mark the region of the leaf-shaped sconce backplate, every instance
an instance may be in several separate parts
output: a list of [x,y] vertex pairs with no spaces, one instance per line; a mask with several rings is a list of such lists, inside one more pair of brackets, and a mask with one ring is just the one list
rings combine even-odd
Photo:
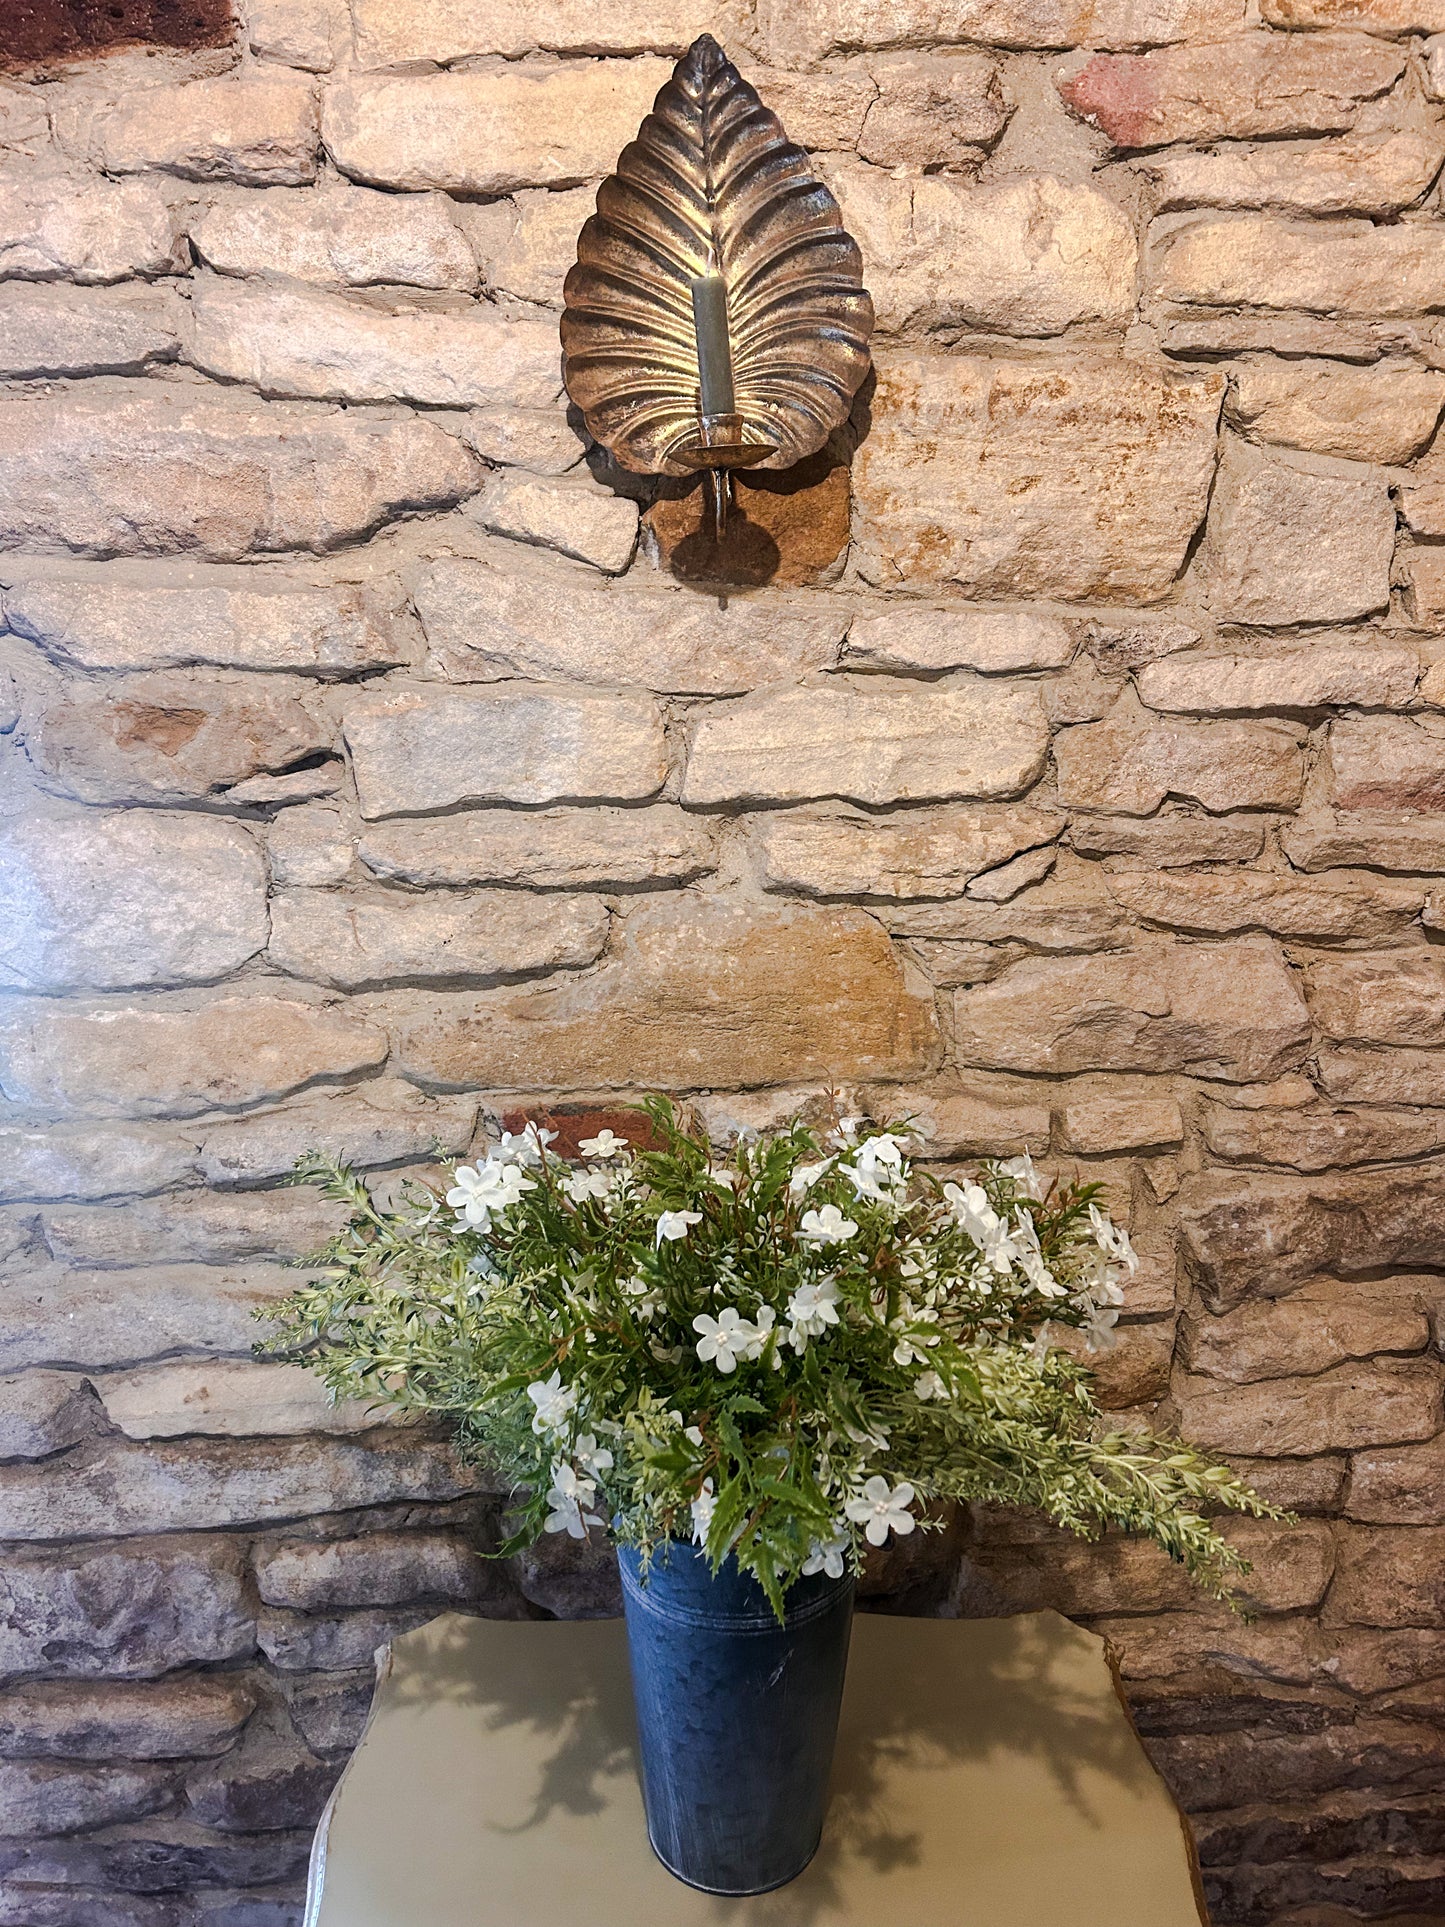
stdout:
[[567,276],[561,328],[566,386],[592,433],[629,470],[676,475],[695,471],[699,419],[699,361],[691,287],[712,265],[724,280],[737,412],[747,438],[772,450],[750,454],[747,465],[786,469],[821,447],[832,429],[845,420],[868,369],[873,310],[861,278],[861,255],[842,224],[839,206],[798,148],[710,36],[704,35],[687,52],[598,195],[597,210],[580,231],[578,260]]

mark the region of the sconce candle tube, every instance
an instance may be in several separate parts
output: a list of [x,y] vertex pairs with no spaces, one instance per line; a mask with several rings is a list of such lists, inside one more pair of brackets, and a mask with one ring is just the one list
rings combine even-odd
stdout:
[[710,257],[707,273],[691,281],[691,296],[698,355],[702,413],[704,417],[733,414],[735,406],[734,382],[728,326],[726,285]]

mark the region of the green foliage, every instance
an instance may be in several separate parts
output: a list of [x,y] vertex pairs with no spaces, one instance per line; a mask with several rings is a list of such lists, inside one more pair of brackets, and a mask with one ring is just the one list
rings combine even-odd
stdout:
[[532,1128],[457,1173],[446,1199],[415,1185],[397,1209],[381,1210],[352,1171],[312,1157],[297,1172],[349,1207],[350,1223],[310,1264],[323,1274],[280,1306],[265,1354],[307,1362],[336,1394],[444,1417],[464,1450],[498,1467],[517,1489],[514,1549],[547,1530],[581,1533],[605,1519],[618,1539],[646,1550],[668,1536],[697,1537],[716,1564],[733,1551],[777,1607],[799,1573],[856,1565],[863,1543],[937,1523],[912,1511],[947,1499],[1036,1509],[1085,1537],[1111,1526],[1149,1535],[1217,1596],[1246,1568],[1205,1514],[1226,1509],[1280,1517],[1227,1470],[1170,1441],[1108,1431],[1090,1394],[1088,1368],[1052,1342],[1069,1326],[1106,1345],[1135,1257],[1089,1184],[1043,1189],[1027,1158],[983,1166],[977,1183],[951,1184],[910,1169],[899,1126],[859,1136],[859,1120],[842,1120],[825,1142],[801,1124],[741,1143],[724,1164],[660,1097],[645,1105],[656,1148],[635,1152],[603,1134],[574,1166],[554,1156]]

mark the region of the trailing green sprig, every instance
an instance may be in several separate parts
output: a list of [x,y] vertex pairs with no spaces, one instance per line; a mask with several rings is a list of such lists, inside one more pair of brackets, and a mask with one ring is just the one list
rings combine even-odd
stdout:
[[901,1126],[869,1131],[844,1118],[824,1140],[800,1123],[740,1142],[724,1163],[662,1097],[646,1103],[648,1149],[601,1131],[571,1164],[550,1151],[551,1134],[531,1126],[456,1173],[445,1198],[418,1184],[384,1210],[353,1171],[313,1156],[296,1173],[348,1207],[349,1223],[311,1263],[322,1275],[278,1307],[266,1354],[307,1362],[336,1394],[444,1417],[464,1450],[497,1466],[516,1488],[517,1526],[507,1551],[554,1530],[578,1536],[606,1521],[619,1541],[647,1549],[669,1536],[694,1537],[716,1565],[733,1552],[781,1612],[784,1591],[798,1575],[857,1566],[863,1547],[937,1523],[926,1509],[948,1499],[1034,1508],[1085,1537],[1110,1526],[1150,1536],[1219,1597],[1246,1567],[1206,1515],[1226,1509],[1280,1517],[1227,1470],[1168,1440],[1104,1432],[1085,1365],[1056,1343],[1072,1327],[1092,1349],[1109,1343],[1135,1255],[1100,1207],[1098,1185],[1043,1186],[1027,1157],[982,1165],[977,1182],[955,1183],[912,1171]]

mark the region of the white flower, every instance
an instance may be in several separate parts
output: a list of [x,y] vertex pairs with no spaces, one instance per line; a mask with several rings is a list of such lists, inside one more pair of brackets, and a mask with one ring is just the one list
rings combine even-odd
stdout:
[[690,1508],[693,1528],[693,1540],[700,1545],[705,1544],[711,1525],[716,1503],[713,1479],[707,1478],[703,1482],[698,1494],[691,1502]]
[[946,1384],[935,1370],[927,1370],[917,1379],[914,1386],[915,1394],[921,1401],[944,1399],[949,1396]]
[[659,1213],[655,1229],[655,1244],[658,1248],[664,1240],[678,1241],[686,1238],[690,1227],[702,1221],[702,1213],[685,1211],[665,1211]]
[[[742,1355],[747,1360],[756,1360],[760,1356],[776,1322],[776,1313],[771,1306],[764,1305],[760,1310],[755,1321],[748,1325],[749,1337]],[[774,1359],[775,1369],[780,1362],[775,1352]]]
[[1010,1234],[1007,1224],[993,1209],[983,1188],[971,1182],[961,1186],[950,1183],[944,1186],[943,1195],[961,1229],[980,1249],[986,1261],[997,1274],[1007,1275],[1018,1255],[1018,1248]]
[[1019,1211],[1013,1233],[1016,1261],[1034,1291],[1046,1298],[1067,1297],[1067,1289],[1056,1280],[1043,1259],[1036,1227],[1028,1214]]
[[874,1546],[883,1546],[890,1531],[902,1537],[914,1530],[916,1522],[908,1510],[916,1497],[912,1484],[902,1483],[892,1488],[885,1477],[875,1474],[868,1479],[860,1496],[846,1501],[844,1510],[850,1520],[863,1526],[866,1539]]
[[560,1460],[553,1468],[553,1482],[546,1496],[551,1509],[544,1523],[544,1530],[551,1532],[564,1531],[575,1540],[585,1538],[587,1527],[602,1524],[600,1517],[583,1509],[595,1502],[596,1486],[590,1478],[580,1477],[570,1464]]
[[835,1157],[831,1156],[816,1163],[797,1166],[789,1179],[789,1195],[795,1199],[804,1195],[822,1177],[835,1161]]
[[532,1429],[537,1435],[564,1430],[577,1403],[576,1389],[562,1386],[560,1370],[554,1370],[549,1379],[536,1381],[527,1387],[527,1395],[537,1408],[532,1423]]
[[605,1159],[613,1157],[627,1147],[629,1141],[613,1133],[610,1128],[604,1127],[597,1135],[579,1142],[579,1152],[583,1157]]
[[482,1230],[489,1228],[491,1216],[504,1212],[517,1202],[524,1193],[537,1188],[535,1181],[527,1177],[518,1166],[490,1157],[478,1167],[459,1166],[454,1173],[454,1186],[446,1193],[446,1202],[458,1210],[458,1223]]
[[1001,1176],[1012,1179],[1018,1190],[1035,1201],[1042,1201],[1044,1194],[1044,1185],[1026,1149],[1020,1157],[1002,1162],[997,1167]]
[[568,1174],[562,1181],[562,1188],[572,1202],[579,1205],[590,1199],[599,1199],[607,1196],[611,1188],[611,1175],[605,1171],[597,1172],[579,1170]]
[[715,1362],[720,1374],[732,1374],[739,1360],[757,1355],[750,1350],[758,1335],[756,1326],[742,1319],[735,1307],[724,1308],[717,1320],[700,1313],[692,1321],[694,1330],[701,1334],[696,1346],[697,1355],[704,1362]]
[[1137,1270],[1139,1261],[1125,1230],[1115,1225],[1093,1205],[1089,1205],[1089,1215],[1096,1242],[1103,1253],[1113,1261],[1124,1265],[1131,1276]]
[[545,1147],[556,1139],[558,1133],[542,1129],[533,1122],[528,1122],[520,1133],[514,1134],[503,1131],[499,1146],[491,1155],[499,1162],[535,1168],[542,1164]]
[[835,1279],[825,1278],[821,1280],[806,1282],[793,1292],[786,1309],[796,1350],[804,1349],[797,1341],[799,1336],[817,1337],[822,1335],[826,1327],[839,1324],[837,1309],[838,1287]]
[[574,1457],[577,1465],[591,1478],[597,1478],[614,1466],[614,1457],[610,1450],[599,1445],[595,1434],[589,1432],[579,1436],[575,1442]]
[[662,1296],[652,1290],[647,1280],[635,1274],[624,1282],[623,1289],[629,1297],[638,1301],[633,1307],[637,1316],[646,1322],[650,1322],[663,1308]]
[[801,1568],[802,1575],[811,1576],[821,1571],[829,1577],[836,1579],[843,1577],[845,1566],[845,1556],[851,1545],[851,1535],[841,1529],[826,1540],[815,1540],[811,1543],[808,1555]]
[[842,1243],[856,1235],[858,1228],[857,1222],[844,1216],[836,1205],[826,1204],[819,1209],[810,1210],[803,1215],[797,1236],[802,1240],[819,1245]]
[[1094,1308],[1085,1324],[1081,1327],[1089,1350],[1095,1352],[1109,1351],[1116,1344],[1118,1335],[1114,1329],[1118,1318],[1117,1310],[1110,1308]]

